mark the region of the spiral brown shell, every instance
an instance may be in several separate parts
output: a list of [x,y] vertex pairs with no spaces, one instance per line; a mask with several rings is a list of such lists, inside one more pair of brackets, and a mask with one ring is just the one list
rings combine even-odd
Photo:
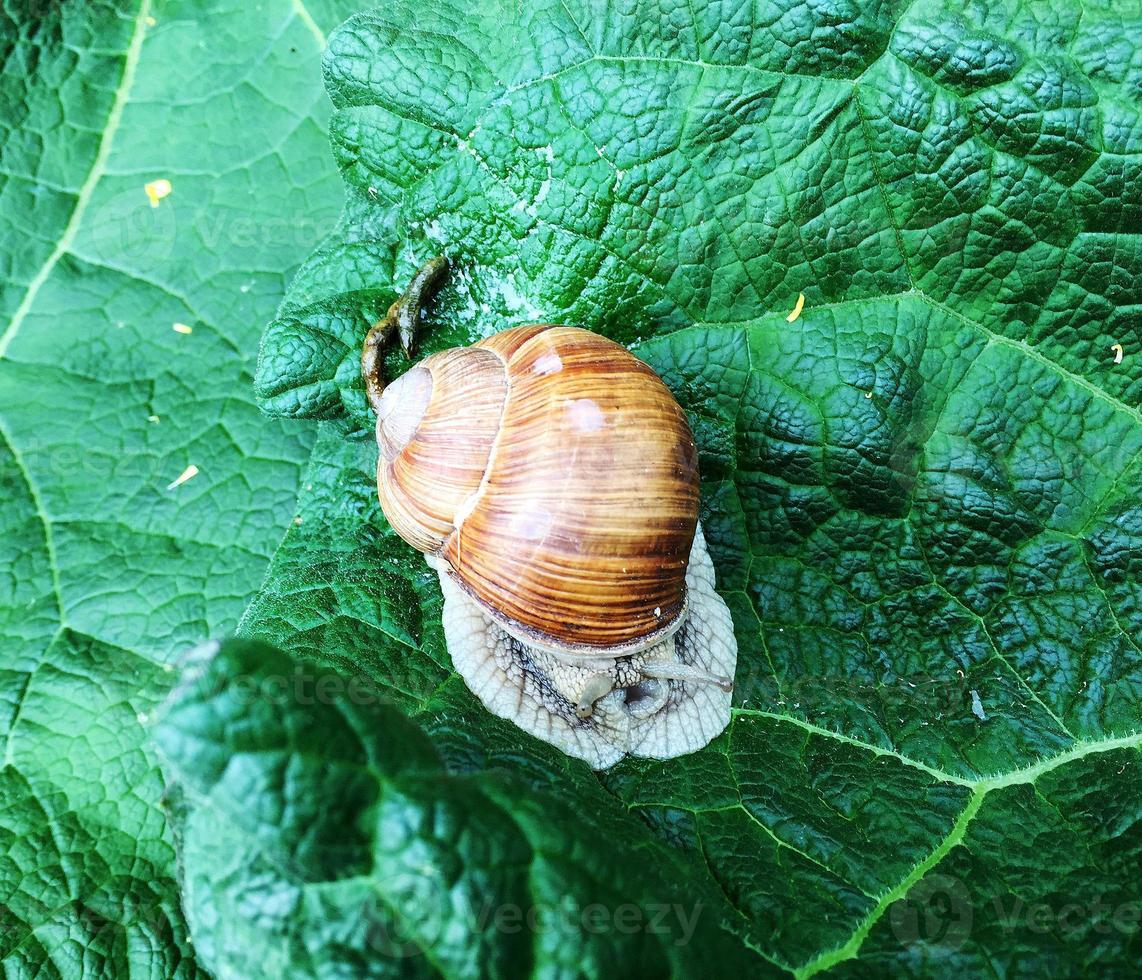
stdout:
[[378,487],[382,508],[395,530],[415,547],[446,562],[458,584],[503,625],[525,642],[573,653],[614,655],[646,645],[674,629],[685,607],[685,571],[697,521],[699,482],[694,440],[681,407],[652,369],[619,345],[589,331],[566,326],[538,325],[507,330],[471,346],[432,355],[386,389],[378,414]]

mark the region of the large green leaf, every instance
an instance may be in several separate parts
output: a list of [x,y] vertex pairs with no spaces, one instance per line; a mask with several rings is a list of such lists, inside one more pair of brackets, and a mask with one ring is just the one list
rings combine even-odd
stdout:
[[[458,270],[440,297],[425,352],[538,318],[583,324],[629,343],[661,372],[690,413],[702,452],[704,524],[741,645],[734,722],[706,751],[664,763],[627,762],[602,777],[634,842],[648,824],[661,839],[703,860],[693,887],[717,886],[737,911],[725,924],[763,959],[804,976],[829,967],[856,973],[1128,974],[1137,953],[1142,600],[1142,317],[1142,193],[1142,11],[1136,3],[643,3],[450,3],[434,0],[355,17],[331,37],[325,72],[335,108],[330,134],[348,193],[342,223],[304,265],[263,342],[256,389],[270,414],[332,419],[316,447],[296,517],[242,629],[373,683],[437,742],[451,772],[520,770],[552,797],[574,797],[583,768],[486,715],[452,671],[441,637],[438,592],[423,562],[386,530],[371,488],[374,454],[356,361],[363,333],[425,259],[444,251]],[[213,963],[238,963],[239,940],[217,941]],[[380,889],[403,916],[417,916],[412,898]],[[468,936],[470,955],[493,971],[479,935]],[[190,804],[199,832],[225,823]],[[258,933],[252,912],[240,943]],[[786,320],[800,292],[806,311]]]
[[[336,218],[341,199],[324,135],[329,108],[317,74],[323,41],[311,16],[297,3],[9,2],[0,5],[0,545],[0,955],[4,977],[190,977],[202,974],[191,951],[176,885],[174,841],[160,805],[163,783],[147,733],[149,715],[171,686],[173,657],[185,646],[234,627],[288,519],[313,434],[308,428],[267,422],[254,407],[251,382],[258,329],[278,303],[293,266]],[[172,192],[152,209],[143,185],[169,179]],[[179,487],[167,488],[192,463],[200,473]],[[314,11],[330,27],[348,11]]]
[[337,976],[352,977],[574,974],[641,977],[700,973],[705,962],[755,973],[768,964],[746,951],[718,921],[730,913],[716,889],[699,885],[698,860],[655,840],[582,766],[538,776],[541,770],[462,772],[461,755],[439,732],[433,740],[355,680],[256,643],[231,641],[219,652],[200,650],[158,731],[158,745],[178,788],[177,820],[186,875],[184,891],[199,953],[221,976]]

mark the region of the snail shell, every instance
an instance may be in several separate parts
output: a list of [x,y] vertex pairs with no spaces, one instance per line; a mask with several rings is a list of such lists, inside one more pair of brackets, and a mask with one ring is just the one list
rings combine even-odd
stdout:
[[[736,657],[729,616],[713,588],[713,574],[698,526],[699,480],[694,439],[681,407],[651,368],[617,344],[582,328],[536,325],[505,330],[474,345],[433,354],[385,389],[378,406],[378,490],[383,512],[399,535],[430,558],[444,589],[446,638],[456,667],[489,708],[600,767],[630,751],[653,756],[664,727],[693,733],[672,736],[669,756],[697,748],[724,728],[729,716],[729,682]],[[692,615],[696,593],[703,607]]]

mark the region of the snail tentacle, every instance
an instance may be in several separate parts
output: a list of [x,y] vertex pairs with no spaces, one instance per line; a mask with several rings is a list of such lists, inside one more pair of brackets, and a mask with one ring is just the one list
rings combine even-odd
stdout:
[[615,689],[616,683],[613,673],[598,673],[592,675],[584,686],[575,709],[576,716],[581,719],[589,718],[593,714],[595,703],[602,698],[609,694]]
[[667,680],[687,681],[711,684],[726,692],[733,691],[733,680],[723,675],[718,675],[694,666],[678,663],[648,663],[642,669],[642,675],[647,678]]

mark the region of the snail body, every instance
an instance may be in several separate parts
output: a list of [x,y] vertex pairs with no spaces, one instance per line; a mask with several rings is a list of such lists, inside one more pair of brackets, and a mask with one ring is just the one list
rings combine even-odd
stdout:
[[703,746],[727,725],[736,649],[729,614],[713,587],[713,570],[698,523],[699,481],[695,443],[682,409],[652,369],[618,344],[584,329],[545,324],[511,328],[470,346],[432,354],[382,391],[377,399],[378,498],[393,529],[425,555],[442,580],[445,637],[456,669],[489,709],[601,769],[629,753],[665,758]]

